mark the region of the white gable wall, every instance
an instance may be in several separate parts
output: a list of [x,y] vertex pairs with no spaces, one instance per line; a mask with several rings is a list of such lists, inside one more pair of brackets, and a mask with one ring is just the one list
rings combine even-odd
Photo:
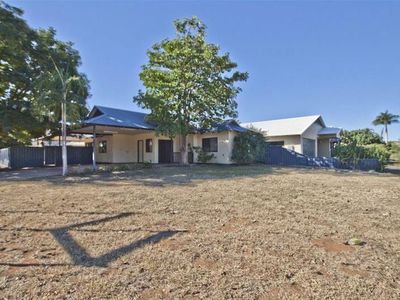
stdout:
[[[318,133],[323,127],[318,122],[314,122],[308,129],[303,132],[302,137],[303,138],[311,139],[315,141],[315,155],[318,155]],[[300,152],[303,153],[303,152],[304,151]],[[303,148],[302,149],[303,151]]]

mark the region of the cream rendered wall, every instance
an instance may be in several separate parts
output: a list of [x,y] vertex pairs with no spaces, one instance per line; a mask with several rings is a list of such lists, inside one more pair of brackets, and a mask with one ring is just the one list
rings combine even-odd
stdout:
[[[139,140],[143,140],[144,150],[144,161],[147,162],[154,163],[158,163],[158,141],[161,140],[170,140],[170,138],[166,136],[159,135],[158,137],[155,133],[156,132],[148,132],[150,133],[140,134],[134,135],[135,147],[135,162],[137,162],[137,141]],[[146,139],[152,139],[153,144],[153,148],[151,153],[146,153],[145,144]],[[179,152],[179,144],[180,140],[179,137],[177,137],[173,139],[173,152]]]
[[326,138],[322,139],[318,139],[318,156],[321,157],[331,157],[330,149],[330,145],[329,138]]
[[[134,151],[135,155],[134,158],[134,162],[138,162],[138,158],[137,145],[139,140],[143,140],[143,158],[144,162],[157,163],[158,163],[158,141],[156,136],[154,132],[150,131],[148,132],[150,133],[145,133],[133,135],[134,139]],[[146,139],[152,139],[153,146],[152,148],[152,152],[147,153],[146,150]]]
[[[158,163],[158,140],[169,140],[170,138],[163,136],[156,136],[154,132],[148,132],[150,133],[132,134],[117,134],[96,138],[96,161],[100,163],[134,163],[138,162],[137,151],[137,143],[139,140],[143,140],[144,162]],[[202,138],[214,137],[218,137],[218,152],[213,153],[215,157],[209,162],[211,163],[230,164],[234,162],[231,159],[233,144],[233,140],[237,133],[227,131],[220,133],[192,134],[187,136],[187,143],[194,147],[202,147]],[[107,141],[107,153],[99,153],[98,143],[103,140]],[[146,153],[145,144],[146,139],[153,139],[153,148],[151,153]],[[173,152],[179,152],[180,140],[179,136],[173,139]],[[194,153],[194,161],[196,164],[197,160],[196,153]]]
[[113,158],[112,162],[115,163],[125,163],[134,162],[136,161],[135,152],[135,146],[134,142],[135,140],[133,135],[123,134],[114,134],[113,137],[113,143],[112,154]]
[[[202,147],[202,138],[208,138],[217,137],[218,141],[218,152],[213,152],[214,158],[208,163],[229,164],[235,163],[231,160],[233,145],[233,140],[236,135],[236,132],[227,131],[216,133],[211,133],[197,134],[193,135],[193,147]],[[197,155],[194,151],[194,163],[198,162]]]
[[[138,134],[116,134],[108,136],[98,137],[96,139],[96,161],[100,163],[135,163],[138,161],[137,152],[137,140],[143,140],[144,161],[156,163],[158,160],[158,154],[157,139],[154,132],[148,132],[150,133]],[[150,154],[145,152],[145,139],[153,139],[153,150]],[[99,153],[99,142],[104,140],[107,141],[107,153]]]
[[300,135],[292,135],[287,136],[272,136],[274,137],[267,136],[267,142],[271,142],[284,141],[284,145],[283,147],[289,150],[291,150],[295,151],[299,153],[302,153],[302,148]]
[[[106,136],[98,136],[96,139],[96,162],[103,163],[112,163],[113,161],[113,137],[112,135],[108,135]],[[106,141],[107,143],[107,152],[105,153],[99,153],[99,142],[101,142],[102,141]]]

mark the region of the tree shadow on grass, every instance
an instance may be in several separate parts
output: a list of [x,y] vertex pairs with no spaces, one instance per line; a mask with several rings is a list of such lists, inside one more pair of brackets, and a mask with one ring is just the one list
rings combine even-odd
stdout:
[[[134,241],[128,244],[110,251],[98,257],[94,257],[88,254],[87,250],[78,243],[72,236],[69,231],[78,229],[87,226],[93,226],[134,215],[134,213],[121,213],[116,215],[79,223],[51,229],[23,228],[24,230],[37,231],[45,231],[50,232],[53,237],[63,248],[72,260],[72,264],[55,263],[45,264],[35,264],[12,263],[0,262],[0,265],[19,267],[40,266],[63,266],[70,265],[90,267],[107,267],[109,263],[137,249],[145,246],[149,244],[154,244],[171,237],[178,233],[187,232],[184,230],[170,230],[160,231],[145,238]],[[125,230],[131,232],[138,231],[137,229],[135,230]],[[101,232],[104,230],[93,230],[97,232]],[[4,231],[9,229],[0,229]],[[13,229],[17,231],[22,229]],[[89,229],[88,231],[93,231]]]

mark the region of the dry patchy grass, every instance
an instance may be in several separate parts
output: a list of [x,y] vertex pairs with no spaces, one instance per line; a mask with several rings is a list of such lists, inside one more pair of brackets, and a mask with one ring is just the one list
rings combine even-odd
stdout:
[[[0,295],[9,298],[83,299],[87,298],[150,299],[220,299],[239,298],[243,299],[322,298],[347,299],[351,298],[398,299],[400,295],[400,177],[391,175],[378,175],[297,169],[271,169],[263,166],[231,167],[166,168],[81,177],[57,178],[41,180],[0,183]],[[367,243],[363,246],[346,246],[343,241],[357,236]]]

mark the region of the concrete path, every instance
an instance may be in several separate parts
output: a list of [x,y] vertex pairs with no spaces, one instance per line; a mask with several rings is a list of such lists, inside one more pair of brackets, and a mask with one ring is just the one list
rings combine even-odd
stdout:
[[61,175],[62,168],[58,167],[48,167],[46,168],[34,168],[18,170],[4,170],[0,171],[0,181],[17,180],[23,180],[39,178],[44,177],[54,176]]
[[[39,167],[37,168],[30,168],[18,170],[0,170],[0,181],[8,181],[25,180],[41,178],[48,177],[57,176],[61,176],[62,171],[62,167]],[[70,172],[75,171],[79,168],[83,169],[91,166],[69,166],[68,168]]]

